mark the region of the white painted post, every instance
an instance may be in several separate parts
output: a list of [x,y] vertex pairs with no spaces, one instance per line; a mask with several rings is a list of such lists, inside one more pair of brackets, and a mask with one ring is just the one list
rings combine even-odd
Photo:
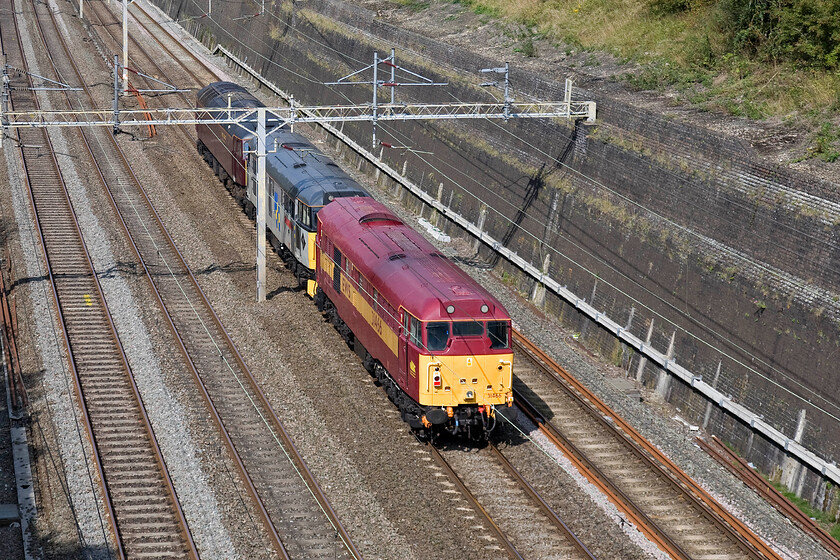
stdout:
[[[636,374],[636,380],[641,383],[642,379],[643,372],[647,362],[647,357],[642,353],[639,363]],[[649,345],[651,339],[654,326],[654,320],[652,317],[649,328],[645,342],[646,345]]]
[[128,90],[128,78],[127,74],[128,60],[128,35],[127,24],[128,0],[123,0],[123,59],[123,94],[126,94]]
[[[706,429],[709,423],[713,405],[711,401],[708,401],[706,407],[703,424],[703,428]],[[713,381],[711,385],[713,388],[717,388],[722,366],[722,361],[719,361],[715,375]]]
[[[659,374],[656,389],[657,393],[661,395],[663,399],[667,398],[667,395],[670,383],[671,376],[664,368]],[[666,354],[665,359],[669,360],[673,358],[676,330],[672,334]]]
[[375,150],[377,144],[376,137],[376,133],[378,110],[378,67],[379,61],[377,52],[374,53],[373,76],[373,93],[371,110],[372,112],[372,145]]
[[266,205],[265,201],[266,193],[266,110],[261,106],[258,110],[257,135],[257,169],[258,179],[256,213],[256,226],[257,230],[256,243],[257,295],[257,302],[264,302],[266,297],[266,257],[265,253],[266,235]]

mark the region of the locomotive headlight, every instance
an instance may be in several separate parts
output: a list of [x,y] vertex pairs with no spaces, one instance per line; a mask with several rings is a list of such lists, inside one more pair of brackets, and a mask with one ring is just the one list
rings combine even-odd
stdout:
[[486,313],[489,311],[489,307],[485,304],[483,304],[480,309],[482,313]]
[[452,305],[448,305],[446,309],[447,313],[451,314],[454,313],[455,309],[456,308]]
[[474,392],[472,391],[467,391],[466,393],[466,397],[464,397],[468,400],[470,400],[474,398]]

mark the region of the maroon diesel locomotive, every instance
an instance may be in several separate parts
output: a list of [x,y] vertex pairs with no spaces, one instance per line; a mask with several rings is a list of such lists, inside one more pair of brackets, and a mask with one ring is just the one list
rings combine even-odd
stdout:
[[316,305],[325,311],[368,369],[382,383],[410,426],[429,435],[446,431],[476,439],[485,438],[495,425],[495,407],[512,404],[512,361],[510,316],[498,301],[414,230],[403,223],[385,206],[370,198],[351,197],[334,200],[319,212],[316,239]]

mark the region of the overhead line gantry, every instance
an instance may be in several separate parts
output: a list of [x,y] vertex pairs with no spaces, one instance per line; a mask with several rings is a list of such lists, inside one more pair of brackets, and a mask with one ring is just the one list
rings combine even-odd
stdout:
[[[571,81],[566,79],[566,92],[563,102],[513,102],[506,87],[503,103],[455,103],[433,104],[393,102],[381,105],[375,100],[377,87],[399,85],[392,76],[390,81],[357,82],[374,86],[374,101],[368,104],[311,106],[299,105],[292,100],[288,107],[232,108],[158,108],[120,109],[119,65],[114,61],[114,103],[111,109],[38,111],[9,111],[7,103],[12,86],[8,71],[4,66],[0,118],[4,138],[9,129],[32,127],[111,127],[115,132],[126,126],[203,125],[238,125],[250,134],[256,118],[256,145],[250,152],[257,156],[257,203],[256,207],[257,249],[257,302],[264,302],[266,293],[265,238],[266,218],[266,184],[265,159],[268,153],[267,139],[281,127],[297,124],[326,124],[340,122],[370,122],[374,128],[373,139],[375,144],[375,126],[378,121],[397,121],[477,119],[559,118],[595,120],[596,106],[595,101],[571,101]],[[393,64],[393,50],[391,56],[381,60],[375,55],[373,68],[384,62],[390,63],[393,70],[403,69]],[[420,85],[442,85],[423,78]],[[490,69],[482,72],[501,72],[503,69]],[[507,85],[507,63],[504,72]]]

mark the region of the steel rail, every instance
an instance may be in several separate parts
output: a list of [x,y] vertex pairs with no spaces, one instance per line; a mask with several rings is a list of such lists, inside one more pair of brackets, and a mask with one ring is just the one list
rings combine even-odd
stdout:
[[545,501],[533,487],[511,463],[496,445],[492,443],[488,446],[506,471],[512,476],[544,513],[552,524],[558,529],[581,555],[590,560],[596,560],[592,554],[574,533],[556,513]]
[[[181,534],[187,545],[190,558],[198,558],[198,552],[179,500],[173,483],[166,467],[163,456],[156,439],[152,433],[152,442],[155,449],[156,459],[161,470],[164,475],[164,481],[169,493],[173,498],[172,503],[179,521]],[[82,80],[81,75],[64,37],[60,32],[55,13],[49,8],[47,12],[55,32],[54,37],[58,38],[66,55],[86,93],[90,96],[90,92]],[[107,190],[107,183],[101,167],[101,163],[95,156],[92,148],[84,131],[79,130],[79,135],[90,159],[93,163],[102,186]],[[49,51],[46,40],[47,35],[44,30],[37,12],[37,6],[35,6],[36,22],[46,50]],[[50,64],[57,70],[52,54],[49,54]],[[68,106],[71,106],[69,93],[64,91]],[[140,395],[132,376],[132,383],[139,399]],[[144,406],[143,413],[146,422],[150,424]]]
[[[76,237],[84,254],[90,277],[119,355],[122,370],[130,384],[132,396],[137,408],[145,434],[164,486],[166,503],[174,509],[176,530],[189,557],[198,559],[198,555],[161,452],[130,367],[100,286],[74,211],[48,136],[44,130],[44,140],[49,147],[56,174],[62,186],[66,208],[73,221]],[[27,180],[32,205],[46,261],[61,324],[65,325],[62,330],[71,360],[78,397],[84,411],[86,427],[96,458],[103,494],[107,498],[110,522],[120,556],[124,557],[127,553],[123,542],[126,529],[131,528],[133,524],[126,520],[133,515],[123,515],[116,505],[108,486],[113,483],[122,485],[116,473],[105,467],[87,403],[75,357],[75,345],[71,340],[70,333],[72,329],[63,310],[62,297],[53,270],[52,259],[42,221],[38,217],[39,212],[28,166],[26,166]],[[137,538],[132,538],[132,547],[137,557],[147,552],[140,549],[152,542],[156,542],[149,547],[157,549],[152,553],[157,555],[163,552],[159,539],[152,535],[146,545],[136,544]],[[36,8],[33,15],[46,48],[45,36]],[[37,108],[38,101],[33,93],[31,100]],[[55,64],[47,48],[47,54],[51,64]]]
[[[350,554],[355,558],[362,557],[294,444],[256,380],[251,373],[187,264],[165,227],[156,210],[130,167],[124,154],[115,141],[114,148],[119,155],[126,171],[130,176],[146,208],[150,213],[164,240],[177,259],[176,265],[181,268],[205,309],[212,318],[214,324],[223,337],[223,343],[234,357],[239,368],[245,376],[263,408],[267,411],[273,432],[279,435],[302,479],[337,533]],[[157,299],[160,303],[182,352],[185,356],[203,397],[209,408],[243,478],[278,551],[281,556],[288,559],[288,554],[261,498],[247,470],[194,362],[191,357],[158,288],[155,283],[133,235],[120,210],[111,190],[106,190],[118,215],[123,228],[143,267]],[[113,136],[109,134],[109,138],[113,141]]]
[[779,511],[804,531],[810,534],[824,546],[833,555],[840,559],[840,543],[835,539],[816,522],[794,504],[767,481],[741,457],[728,447],[716,436],[712,436],[712,444],[699,437],[694,439],[700,447]]
[[[18,134],[18,149],[23,163],[24,171],[30,203],[35,217],[35,224],[46,265],[46,274],[49,281],[62,337],[69,359],[69,366],[73,377],[75,393],[81,409],[84,430],[93,450],[93,459],[97,475],[97,481],[102,495],[110,532],[116,546],[119,558],[125,559],[125,552],[120,539],[112,500],[105,483],[105,476],[101,458],[95,442],[90,414],[85,403],[76,365],[73,359],[72,346],[67,332],[66,323],[61,309],[60,300],[56,287],[57,283],[50,263],[45,240],[45,234],[41,222],[37,217],[37,213],[29,172],[25,164],[24,139]],[[60,174],[54,151],[50,148],[49,153],[53,167]],[[41,134],[41,139],[45,145],[49,146],[49,138],[45,129]],[[8,55],[9,51],[4,41],[0,41],[3,52]],[[14,2],[10,1],[10,12],[15,19]],[[9,103],[15,104],[15,96],[10,96]],[[20,38],[15,21],[15,29],[20,45]],[[32,103],[38,104],[33,94]],[[78,222],[75,226],[78,233]]]
[[[0,308],[2,308],[2,317],[3,327],[2,331],[3,345],[3,352],[7,360],[9,377],[8,384],[11,407],[9,414],[12,419],[19,417],[28,404],[28,398],[22,379],[22,372],[17,347],[17,318],[16,313],[11,303],[12,295],[11,279],[12,275],[9,245],[5,246],[5,257],[0,275]],[[7,284],[7,275],[9,280]]]
[[467,487],[463,481],[457,474],[438,449],[432,444],[428,442],[424,442],[426,446],[439,466],[445,470],[449,477],[456,485],[471,504],[484,518],[505,548],[510,558],[517,560],[524,560],[506,535]]
[[727,510],[665,455],[646,439],[625,420],[611,409],[593,393],[520,332],[514,330],[513,335],[515,345],[534,358],[536,362],[544,364],[544,369],[568,394],[585,408],[593,413],[592,417],[602,425],[615,432],[618,437],[632,444],[628,449],[636,448],[645,451],[640,455],[653,471],[657,472],[694,505],[697,511],[717,527],[724,534],[729,535],[745,554],[752,558],[761,558],[771,560],[781,560],[781,557],[741,521]]
[[183,47],[178,39],[162,26],[159,21],[155,18],[142,6],[136,2],[132,2],[129,7],[129,13],[140,27],[148,31],[151,38],[174,60],[178,62],[182,69],[192,77],[196,84],[202,84],[202,80],[198,76],[188,65],[184,64],[180,57],[175,53],[161,41],[159,33],[155,33],[144,23],[137,16],[133,11],[138,11],[153,24],[164,34],[177,44],[182,46],[182,50],[189,55],[192,60],[200,64],[209,73],[217,77],[219,76],[213,69],[197,56],[191,49]]
[[519,408],[538,428],[546,437],[568,457],[577,470],[581,473],[605,495],[648,539],[673,558],[683,560],[690,560],[690,556],[672,539],[619,488],[572,442],[561,434],[552,424],[545,422],[544,418],[519,390],[514,389],[514,401]]

